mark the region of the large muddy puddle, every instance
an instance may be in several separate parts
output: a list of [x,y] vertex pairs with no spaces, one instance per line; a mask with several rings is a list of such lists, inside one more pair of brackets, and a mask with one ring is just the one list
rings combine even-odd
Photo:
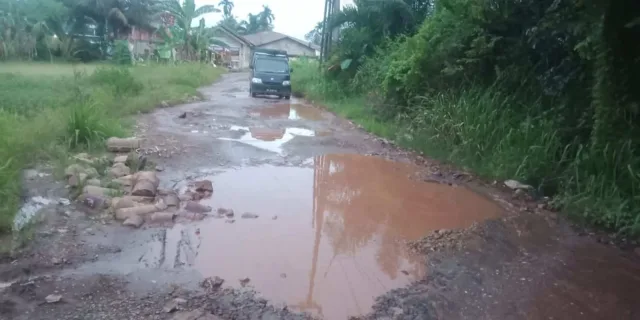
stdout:
[[[250,285],[273,302],[287,303],[290,308],[311,313],[329,319],[343,319],[368,312],[376,297],[392,289],[402,287],[419,278],[425,273],[423,257],[412,255],[406,249],[405,241],[418,239],[434,229],[465,228],[475,222],[501,215],[502,209],[497,204],[465,188],[411,180],[410,175],[419,169],[410,165],[390,162],[379,158],[345,154],[320,156],[313,159],[313,165],[307,168],[270,166],[245,167],[202,178],[213,180],[214,192],[212,197],[200,202],[212,207],[214,212],[219,208],[233,209],[235,213],[234,218],[208,219],[192,224],[179,224],[163,233],[159,242],[143,260],[146,266],[182,267],[191,266],[205,276],[217,276],[226,280],[225,285],[237,286]],[[241,218],[244,213],[259,215],[253,219]]]
[[312,121],[316,121],[324,119],[323,112],[321,109],[312,106],[301,104],[279,103],[272,105],[253,109],[249,112],[251,116],[268,119],[310,120]]

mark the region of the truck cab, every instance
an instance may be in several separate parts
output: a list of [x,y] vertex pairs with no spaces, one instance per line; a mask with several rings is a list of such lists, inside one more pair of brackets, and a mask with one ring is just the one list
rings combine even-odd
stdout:
[[250,87],[250,94],[253,98],[259,95],[273,95],[281,98],[290,99],[291,95],[290,73],[293,71],[289,64],[289,59],[286,51],[266,49],[255,49],[250,65],[251,72]]

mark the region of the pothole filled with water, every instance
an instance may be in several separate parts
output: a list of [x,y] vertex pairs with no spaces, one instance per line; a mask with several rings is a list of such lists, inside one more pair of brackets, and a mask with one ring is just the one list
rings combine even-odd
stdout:
[[277,104],[271,105],[250,110],[250,115],[257,117],[268,119],[310,120],[313,121],[323,120],[324,118],[322,110],[309,105],[285,103],[279,103]]
[[236,139],[232,138],[219,138],[220,140],[235,141],[268,151],[274,152],[279,154],[283,153],[283,145],[295,138],[296,136],[311,137],[315,136],[316,134],[313,130],[298,128],[275,129],[265,128],[251,128],[234,126],[229,130],[245,132],[241,137]]
[[[269,166],[245,167],[205,177],[214,183],[213,197],[199,201],[212,207],[214,212],[219,208],[233,209],[235,216],[222,219],[209,219],[193,224],[179,224],[165,232],[150,249],[158,252],[148,254],[144,260],[145,266],[193,267],[206,277],[218,276],[226,280],[225,285],[252,287],[275,303],[284,302],[294,309],[307,312],[329,319],[343,319],[368,312],[376,297],[392,289],[402,287],[422,277],[425,272],[424,257],[413,255],[406,248],[405,241],[416,240],[436,229],[465,228],[475,222],[501,215],[503,211],[497,204],[463,187],[417,181],[410,178],[419,168],[378,158],[358,155],[341,154],[317,156],[310,168]],[[152,261],[154,256],[163,261]]]

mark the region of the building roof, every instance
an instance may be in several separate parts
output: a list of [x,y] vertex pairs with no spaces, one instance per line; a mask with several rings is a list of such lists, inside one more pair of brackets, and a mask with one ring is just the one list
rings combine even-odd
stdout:
[[239,35],[235,32],[229,28],[223,25],[219,25],[218,28],[219,28],[230,35],[234,38],[236,38],[238,41],[243,42],[248,45],[253,47],[253,43],[248,40],[244,37]]
[[248,42],[255,46],[260,46],[277,41],[284,39],[289,39],[302,45],[310,48],[314,50],[319,50],[318,46],[312,43],[295,38],[284,34],[272,31],[264,31],[258,33],[242,36]]

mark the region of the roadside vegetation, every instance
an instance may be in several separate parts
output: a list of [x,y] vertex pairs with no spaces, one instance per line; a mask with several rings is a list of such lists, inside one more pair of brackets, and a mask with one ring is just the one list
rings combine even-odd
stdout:
[[[14,217],[21,202],[21,171],[42,161],[57,163],[67,161],[69,152],[102,152],[105,138],[112,136],[126,136],[132,133],[130,115],[187,100],[197,95],[196,88],[214,81],[223,71],[209,64],[214,57],[207,54],[205,49],[215,42],[212,28],[192,27],[194,21],[204,14],[221,11],[214,5],[196,7],[193,0],[182,2],[174,0],[106,0],[94,1],[72,0],[40,0],[0,1],[0,234],[11,231]],[[138,55],[130,50],[126,39],[133,29],[144,30],[161,41],[154,52]],[[163,55],[164,50],[172,52],[169,56]]]
[[[332,16],[326,26],[340,28],[340,36],[322,66],[316,60],[295,62],[292,82],[297,93],[324,104],[338,113],[350,118],[372,132],[429,155],[470,169],[487,178],[514,179],[533,185],[539,195],[552,196],[553,204],[576,219],[625,236],[640,235],[640,94],[637,88],[640,82],[640,3],[633,0],[608,1],[540,0],[510,1],[446,0],[355,0],[355,4]],[[309,41],[319,42],[323,24],[308,34]]]
[[[196,87],[213,82],[223,70],[197,64],[181,64],[177,66],[151,65],[147,66],[121,67],[94,65],[83,65],[36,63],[12,63],[0,65],[0,232],[11,231],[14,216],[20,204],[22,170],[41,161],[60,161],[68,158],[68,152],[92,151],[99,152],[104,148],[104,140],[111,136],[124,137],[131,134],[132,123],[127,116],[148,111],[156,107],[184,101],[196,95]],[[7,74],[6,69],[13,71]]]

